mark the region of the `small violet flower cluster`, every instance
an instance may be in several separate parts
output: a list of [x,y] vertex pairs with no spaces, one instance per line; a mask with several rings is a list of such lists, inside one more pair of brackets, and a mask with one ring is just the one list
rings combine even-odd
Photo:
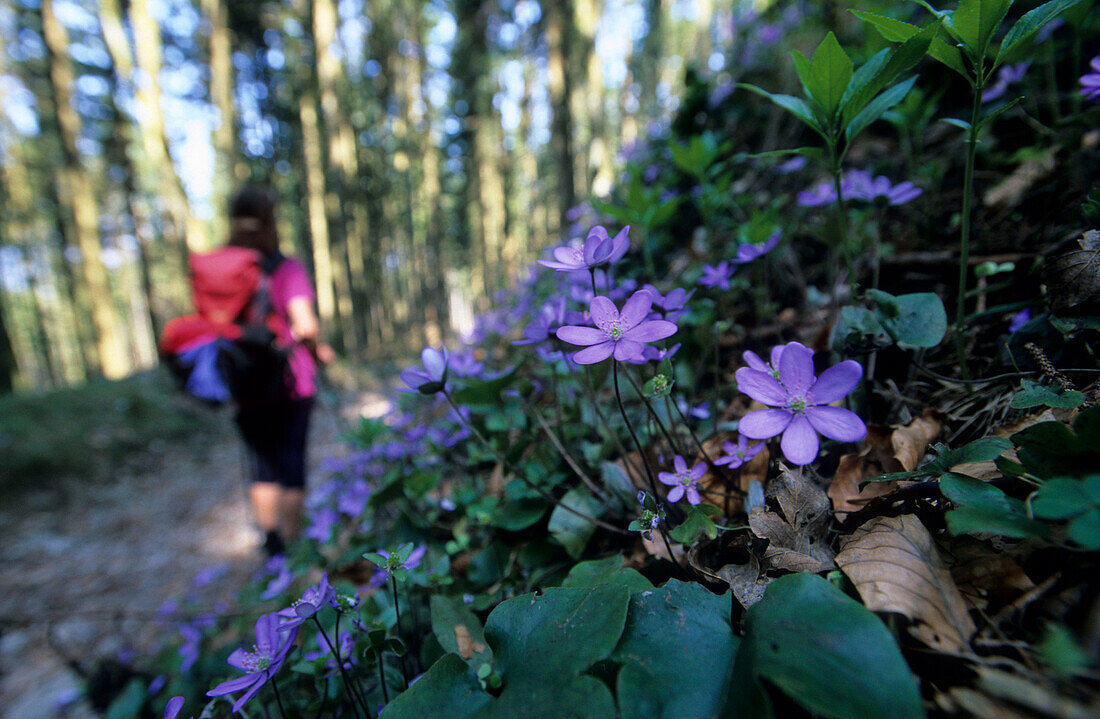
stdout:
[[[841,180],[841,192],[846,200],[873,202],[880,199],[892,206],[905,204],[919,197],[924,191],[908,181],[894,185],[884,176],[873,177],[868,171],[852,170],[844,174]],[[819,184],[812,189],[800,192],[797,197],[797,203],[804,207],[815,207],[831,204],[837,201],[836,189],[830,180]]]
[[673,504],[686,496],[688,503],[692,505],[698,505],[701,501],[698,484],[706,472],[706,463],[698,462],[689,469],[685,460],[682,456],[676,455],[673,460],[674,472],[658,472],[658,478],[661,483],[671,487],[667,495],[667,500]]
[[720,261],[717,265],[704,264],[703,273],[698,282],[702,286],[720,289],[727,292],[730,288],[730,282],[738,266],[751,262],[766,254],[776,247],[782,236],[781,232],[774,232],[763,243],[743,243],[738,246],[735,256],[727,260]]
[[837,441],[854,442],[863,439],[867,431],[865,424],[856,414],[844,408],[828,406],[849,394],[858,384],[862,376],[862,367],[858,362],[847,360],[828,369],[819,377],[814,376],[813,351],[796,341],[772,349],[770,363],[765,363],[755,353],[745,352],[744,359],[749,366],[740,368],[736,373],[738,388],[753,399],[770,407],[747,413],[739,422],[738,433],[744,437],[763,440],[782,434],[780,445],[786,459],[796,465],[805,465],[814,461],[819,451],[818,434]]

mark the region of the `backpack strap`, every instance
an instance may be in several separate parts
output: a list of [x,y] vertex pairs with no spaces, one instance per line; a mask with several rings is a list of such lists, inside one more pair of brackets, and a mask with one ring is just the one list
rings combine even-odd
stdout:
[[269,255],[264,255],[260,264],[262,273],[258,287],[251,300],[249,306],[248,320],[253,323],[263,324],[271,313],[273,308],[270,293],[270,278],[286,258],[277,251]]

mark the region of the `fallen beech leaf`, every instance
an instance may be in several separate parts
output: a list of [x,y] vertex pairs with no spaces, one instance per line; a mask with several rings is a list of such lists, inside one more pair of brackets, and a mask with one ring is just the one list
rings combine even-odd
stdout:
[[464,625],[460,624],[456,624],[453,628],[459,654],[464,660],[468,660],[476,653],[482,652],[487,648],[484,644],[473,641],[468,628]]
[[1087,236],[1078,241],[1083,249],[1074,250],[1049,260],[1044,269],[1042,277],[1049,291],[1051,306],[1054,311],[1072,310],[1076,313],[1083,313],[1084,306],[1100,303],[1100,248],[1096,248],[1095,237]]
[[904,426],[869,426],[867,435],[861,443],[860,453],[843,455],[828,491],[835,512],[841,520],[847,514],[861,509],[873,498],[890,494],[898,485],[897,481],[870,483],[860,490],[860,483],[882,474],[915,470],[928,447],[942,429],[941,417],[932,410],[927,410]]
[[836,558],[837,564],[852,581],[866,606],[873,611],[897,612],[911,620],[910,633],[928,645],[943,651],[965,653],[969,651],[969,640],[976,630],[958,588],[935,548],[931,536],[918,519],[910,514],[897,517],[877,517],[864,524],[851,535]]
[[1021,550],[1019,545],[1009,552],[990,553],[985,543],[968,536],[962,536],[951,538],[946,545],[941,542],[941,547],[952,559],[951,573],[962,595],[970,605],[985,610],[991,603],[998,607],[1005,605],[1036,586],[1023,570],[1016,557]]
[[779,505],[781,513],[772,511],[766,507],[755,508],[748,516],[751,530],[757,537],[770,540],[764,556],[773,567],[799,572],[817,572],[834,568],[834,553],[828,543],[828,529],[832,519],[829,500],[825,493],[801,472],[794,473],[784,468],[778,476],[767,485],[766,496],[774,498]]
[[736,599],[746,610],[762,599],[766,588],[771,580],[761,570],[759,560],[754,556],[750,555],[749,562],[745,564],[728,564],[717,571],[717,575],[729,585]]

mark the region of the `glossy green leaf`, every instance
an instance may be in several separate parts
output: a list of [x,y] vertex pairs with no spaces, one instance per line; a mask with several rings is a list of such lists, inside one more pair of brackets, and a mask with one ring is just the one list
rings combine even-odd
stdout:
[[726,717],[772,716],[759,680],[764,678],[811,713],[834,719],[902,719],[925,716],[918,686],[893,637],[880,618],[827,581],[815,574],[799,573],[780,577],[769,585],[762,600],[749,609],[745,620],[746,632],[737,652]]
[[1012,56],[1026,46],[1040,29],[1070,8],[1078,4],[1082,0],[1052,0],[1026,13],[1010,28],[1003,41],[994,62],[993,68],[1016,59]]
[[670,580],[664,587],[632,594],[625,630],[611,658],[623,665],[615,682],[621,716],[660,719],[675,719],[718,716],[724,702],[734,657],[739,643],[730,628],[731,592],[716,596],[698,584]]
[[545,514],[548,506],[547,502],[541,499],[522,499],[504,505],[498,509],[496,514],[493,518],[491,524],[496,527],[510,531],[520,531],[529,527],[538,522]]
[[1012,0],[961,0],[952,15],[952,25],[960,38],[972,52],[973,57],[983,57],[993,35],[1000,25],[1012,4]]
[[1070,539],[1085,548],[1091,550],[1100,549],[1100,508],[1094,507],[1068,524],[1067,534]]
[[425,717],[447,717],[451,719],[467,719],[486,716],[492,697],[483,691],[479,681],[461,658],[453,654],[447,654],[434,664],[415,684],[392,700],[385,708],[386,719],[421,719]]
[[852,120],[845,129],[845,141],[850,144],[859,133],[872,123],[882,117],[884,113],[897,104],[906,96],[916,82],[917,77],[915,76],[888,89],[868,103]]
[[814,53],[811,69],[816,91],[812,94],[829,117],[835,117],[840,107],[841,101],[853,77],[853,63],[833,33],[829,32]]
[[500,377],[486,380],[465,379],[463,386],[452,393],[453,400],[460,405],[490,405],[495,406],[499,404],[501,392],[511,386],[516,377],[517,369],[513,369]]
[[460,598],[441,594],[434,594],[431,598],[430,605],[432,630],[440,645],[446,652],[457,655],[461,654],[460,642],[468,638],[470,644],[471,656],[467,663],[474,669],[492,660],[492,651],[488,648],[481,623],[471,609]]
[[981,508],[964,507],[946,513],[945,517],[948,527],[952,534],[974,534],[981,535],[988,534],[1019,539],[1048,536],[1049,530],[1045,524],[1029,518],[1021,512],[1017,513],[1008,513],[1004,511]]
[[738,83],[737,87],[751,91],[766,98],[791,113],[824,138],[827,138],[822,126],[815,117],[812,108],[801,98],[780,94],[774,94],[753,85],[745,83]]
[[1018,459],[1031,473],[1042,478],[1067,477],[1083,477],[1093,473],[1100,464],[1100,407],[1090,407],[1075,418],[1073,431],[1058,421],[1042,422],[1031,426],[1012,436],[1012,443],[1017,446]]
[[946,497],[959,506],[983,508],[1008,512],[1012,512],[1015,508],[1010,499],[1001,489],[987,482],[959,473],[950,472],[943,475],[939,482],[941,491]]
[[613,555],[604,559],[581,562],[574,566],[561,585],[565,587],[593,587],[603,584],[614,584],[622,586],[632,593],[653,588],[652,583],[635,569],[623,566],[624,558],[620,555]]
[[1037,517],[1052,520],[1064,520],[1081,514],[1093,506],[1093,502],[1085,488],[1085,483],[1081,480],[1065,478],[1060,478],[1047,481],[1036,491],[1031,501],[1032,510]]
[[879,290],[867,290],[866,296],[891,312],[884,312],[880,320],[885,331],[897,342],[914,347],[934,347],[942,341],[947,329],[947,316],[941,299],[934,293],[913,293],[895,297]]
[[[559,506],[555,506],[549,521],[548,531],[564,547],[571,557],[579,559],[595,529],[595,524]],[[584,488],[578,487],[566,493],[560,501],[562,505],[566,505],[587,516],[596,518],[603,512],[603,504]]]
[[692,506],[688,511],[684,522],[672,530],[669,534],[670,538],[677,542],[687,545],[692,544],[704,537],[708,539],[714,539],[717,535],[717,529],[715,523],[698,507]]
[[945,41],[939,37],[935,37],[930,43],[928,53],[933,58],[952,69],[960,75],[972,82],[972,76],[959,48]]

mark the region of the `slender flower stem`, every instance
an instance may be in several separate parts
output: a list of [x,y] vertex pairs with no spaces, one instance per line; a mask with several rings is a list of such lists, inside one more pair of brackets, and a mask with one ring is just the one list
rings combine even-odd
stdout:
[[598,294],[595,280],[595,269],[590,267],[589,270],[592,290],[593,292],[593,296],[596,296]]
[[684,454],[664,424],[630,372],[625,372],[626,376],[636,394],[641,398],[649,413],[661,433],[669,444],[672,451],[677,454]]
[[[653,493],[654,501],[658,501],[659,496],[655,478],[647,457],[629,419],[622,401],[618,378],[618,360],[612,359],[614,390],[619,410],[642,461],[650,487]],[[668,552],[670,561],[676,562],[667,533],[663,527],[659,526],[658,529]]]
[[564,446],[560,440],[555,434],[536,405],[523,400],[525,404],[534,415],[536,420],[555,448],[574,472],[595,495],[603,501],[607,501],[607,496],[586,473],[582,470],[577,462]]
[[280,694],[277,687],[277,682],[272,678],[271,684],[277,703],[282,719],[286,719],[287,716],[281,698]]
[[[391,571],[390,577],[392,592],[396,615],[396,632],[399,638],[401,634],[401,615],[399,605],[396,578]],[[399,659],[406,688],[410,685],[410,681],[404,655],[399,657]]]
[[984,82],[984,66],[978,66],[976,74],[976,82],[974,86],[971,119],[968,135],[961,217],[961,229],[958,291],[956,307],[954,343],[963,380],[970,378],[967,360],[966,345],[966,295],[969,272],[969,262],[973,181],[981,107],[981,98]]
[[383,696],[384,704],[389,704],[389,699],[388,690],[385,679],[383,660],[383,653],[377,649],[375,651],[378,667],[379,679]]
[[484,435],[466,419],[448,392],[444,391],[443,394],[462,422],[488,451],[530,488],[551,503],[593,524],[618,534],[630,534],[627,531],[581,512],[557,499],[545,489],[535,484],[529,479],[517,468],[513,466],[501,455],[494,448]]
[[[334,656],[339,670],[344,680],[346,688],[352,694],[352,703],[356,716],[360,716],[359,705],[359,699],[354,686],[344,666],[342,658],[339,653],[338,644],[334,644],[329,637],[318,619],[315,613],[312,618],[329,649]],[[338,643],[339,640],[339,632],[337,623],[336,633]],[[337,622],[339,621],[339,615],[337,615]]]

